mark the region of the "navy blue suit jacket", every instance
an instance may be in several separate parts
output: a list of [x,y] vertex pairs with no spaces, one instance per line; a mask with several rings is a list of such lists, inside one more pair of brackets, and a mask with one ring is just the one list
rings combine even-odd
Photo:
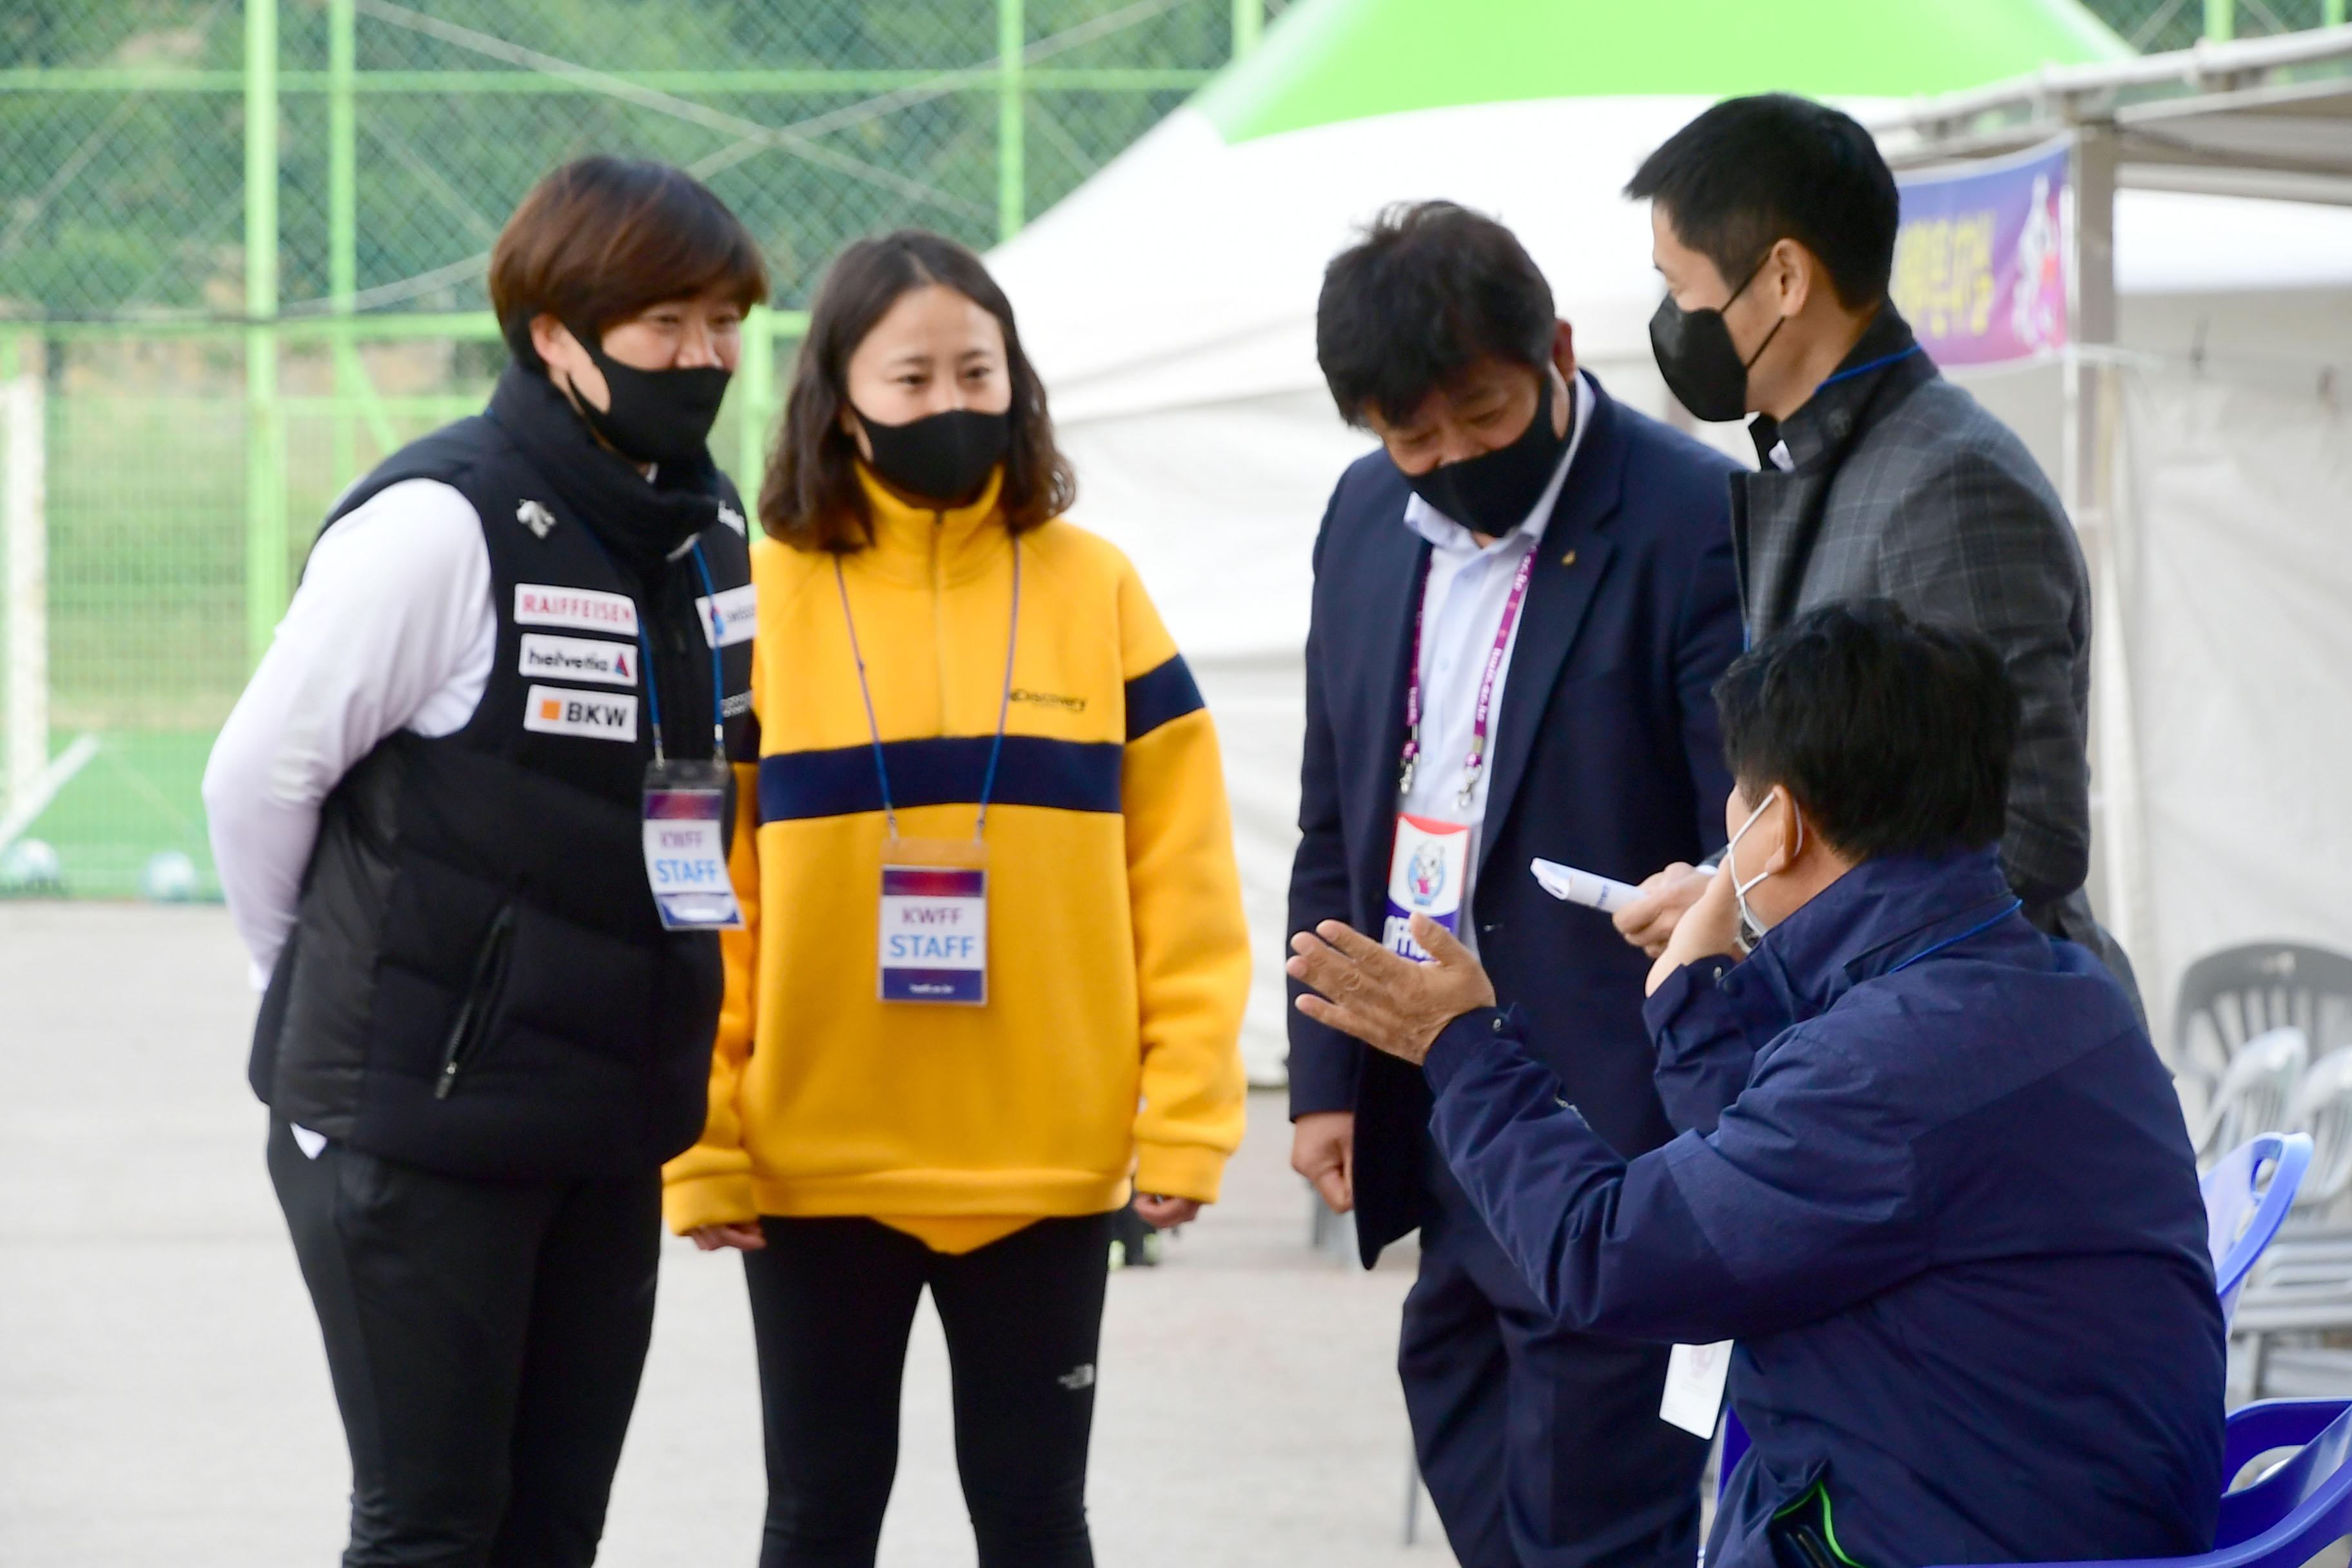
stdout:
[[[1728,511],[1727,458],[1610,399],[1594,381],[1596,406],[1541,543],[1496,721],[1472,909],[1481,956],[1500,994],[1528,1012],[1535,1048],[1600,1134],[1627,1157],[1664,1143],[1674,1131],[1660,1107],[1642,1007],[1648,963],[1601,913],[1551,899],[1526,869],[1538,856],[1634,882],[1675,859],[1695,861],[1722,846],[1728,788],[1710,687],[1743,644]],[[1352,464],[1335,489],[1321,525],[1307,661],[1307,710],[1298,847],[1289,890],[1290,931],[1334,918],[1378,937],[1390,865],[1414,602],[1430,547],[1402,521],[1410,489],[1383,452]],[[1355,1111],[1357,1229],[1364,1262],[1421,1223],[1430,1098],[1422,1073],[1291,1012],[1291,1112]]]

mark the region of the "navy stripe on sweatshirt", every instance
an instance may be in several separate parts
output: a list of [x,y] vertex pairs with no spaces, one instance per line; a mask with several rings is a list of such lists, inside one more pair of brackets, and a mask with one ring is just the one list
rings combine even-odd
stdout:
[[[998,805],[1115,814],[1122,810],[1121,771],[1125,747],[1116,742],[1079,742],[1032,736],[1006,735],[992,799]],[[760,763],[760,819],[763,823],[852,815],[882,810],[882,794],[872,745],[773,754]],[[893,805],[902,809],[979,801],[993,736],[923,738],[884,743]]]
[[1131,742],[1171,721],[1202,709],[1204,702],[1191,670],[1181,655],[1176,655],[1145,674],[1125,682],[1126,737]]

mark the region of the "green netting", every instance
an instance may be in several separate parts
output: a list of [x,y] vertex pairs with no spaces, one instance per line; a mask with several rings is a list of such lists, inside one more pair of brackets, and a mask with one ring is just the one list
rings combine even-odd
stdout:
[[[761,238],[785,311],[804,305],[826,258],[851,237],[919,223],[982,247],[1061,198],[1209,80],[1262,26],[1344,0],[11,0],[0,8],[0,385],[37,392],[36,417],[46,484],[36,521],[46,546],[46,742],[9,747],[0,806],[54,754],[80,763],[29,829],[57,850],[69,892],[127,895],[154,855],[186,854],[211,888],[196,784],[208,747],[333,495],[397,444],[477,405],[503,358],[483,319],[482,265],[500,222],[544,169],[589,150],[667,158],[700,172]],[[2340,13],[2341,0],[2099,0],[2090,8],[2138,48],[2179,47],[2224,9],[2240,35],[2310,26]],[[792,347],[789,329],[774,338],[768,375],[740,374],[714,446],[749,487]],[[249,22],[275,16],[275,172],[247,138]],[[247,334],[249,191],[275,201],[276,329]],[[351,225],[337,225],[337,124],[350,124]],[[19,629],[0,600],[0,692],[24,684],[7,664]],[[997,58],[1010,21],[1020,44],[1017,72]],[[247,386],[255,363],[276,365],[275,388]]]

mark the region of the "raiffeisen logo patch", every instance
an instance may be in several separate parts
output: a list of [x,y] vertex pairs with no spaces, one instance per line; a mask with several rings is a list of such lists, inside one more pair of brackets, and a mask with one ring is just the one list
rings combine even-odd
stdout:
[[583,681],[634,688],[637,683],[638,649],[630,644],[538,634],[521,636],[518,673],[523,676]]
[[523,723],[526,730],[551,734],[632,742],[636,737],[637,699],[634,696],[587,692],[533,684],[529,688]]
[[517,584],[514,620],[519,625],[556,626],[635,637],[639,626],[635,604],[625,594],[532,584]]

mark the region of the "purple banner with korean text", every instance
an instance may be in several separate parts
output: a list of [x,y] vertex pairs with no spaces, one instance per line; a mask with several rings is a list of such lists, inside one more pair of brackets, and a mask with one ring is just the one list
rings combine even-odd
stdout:
[[2033,359],[2063,349],[2070,339],[2068,276],[2072,205],[2069,177],[2071,142],[2062,139],[2008,158],[1961,169],[1927,172],[1898,179],[1901,206],[1891,291],[1895,302],[1931,356],[1943,366],[1981,365]]

